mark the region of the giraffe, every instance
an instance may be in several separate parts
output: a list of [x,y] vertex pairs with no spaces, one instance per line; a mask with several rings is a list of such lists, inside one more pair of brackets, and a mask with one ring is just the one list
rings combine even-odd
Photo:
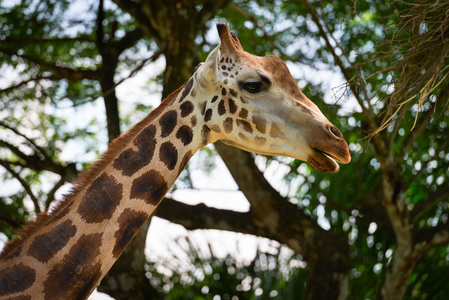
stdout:
[[0,257],[0,299],[86,299],[92,292],[134,236],[144,222],[149,217],[195,152],[206,145],[219,140],[225,143],[254,153],[287,156],[308,162],[314,170],[325,172],[335,172],[340,169],[338,163],[348,163],[351,159],[347,144],[340,132],[301,91],[283,61],[275,56],[258,57],[244,51],[237,37],[229,31],[229,26],[224,22],[216,24],[220,42],[203,63],[199,65],[191,78],[181,87],[162,101],[161,105],[131,129],[113,142],[102,158],[74,182],[74,188],[52,212],[40,216],[34,221],[22,228],[19,236],[6,246]]

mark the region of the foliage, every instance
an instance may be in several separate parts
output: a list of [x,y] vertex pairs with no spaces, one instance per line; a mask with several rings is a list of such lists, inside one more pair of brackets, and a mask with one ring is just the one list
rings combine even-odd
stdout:
[[[305,294],[305,287],[306,271],[302,257],[276,243],[263,251],[259,244],[255,257],[248,262],[237,261],[234,255],[228,254],[224,257],[216,257],[210,243],[207,247],[202,246],[192,238],[186,237],[179,237],[174,244],[178,247],[172,247],[168,253],[169,257],[162,261],[148,262],[148,268],[151,272],[151,281],[153,285],[159,287],[165,299],[218,299],[270,299],[276,298],[285,299],[297,299]],[[184,255],[175,254],[179,251]]]

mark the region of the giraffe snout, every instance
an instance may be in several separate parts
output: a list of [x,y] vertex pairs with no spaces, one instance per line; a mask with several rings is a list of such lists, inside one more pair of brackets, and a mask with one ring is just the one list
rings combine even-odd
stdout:
[[350,162],[351,158],[349,151],[348,145],[344,138],[342,133],[337,127],[330,123],[326,125],[329,136],[331,140],[331,145],[329,145],[327,151],[322,151],[327,153],[331,157],[338,162],[345,164]]

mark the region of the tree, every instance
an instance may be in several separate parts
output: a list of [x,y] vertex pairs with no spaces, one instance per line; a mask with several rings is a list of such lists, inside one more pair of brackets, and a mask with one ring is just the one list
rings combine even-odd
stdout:
[[[86,167],[90,160],[66,161],[60,156],[69,143],[83,139],[89,153],[99,153],[97,138],[103,144],[119,135],[128,117],[120,117],[116,87],[162,54],[167,64],[160,81],[165,96],[186,81],[196,65],[211,48],[205,32],[215,18],[225,18],[237,33],[245,49],[259,55],[274,53],[304,72],[298,77],[301,88],[343,133],[352,150],[353,161],[337,174],[314,173],[305,163],[267,156],[265,165],[278,164],[288,166],[284,181],[294,187],[286,195],[278,192],[255,164],[253,155],[218,143],[215,147],[251,205],[250,212],[241,213],[209,208],[203,205],[192,206],[165,199],[156,214],[190,229],[219,229],[246,233],[275,240],[301,255],[307,266],[306,298],[359,298],[397,299],[431,295],[437,298],[448,294],[444,275],[448,265],[446,257],[448,240],[447,215],[449,165],[447,122],[448,80],[447,76],[448,22],[444,14],[449,8],[447,3],[380,1],[346,3],[341,1],[204,1],[142,1],[118,0],[105,3],[101,0],[89,2],[81,14],[70,15],[77,3],[72,1],[24,1],[12,6],[2,5],[0,56],[3,74],[18,73],[18,78],[1,89],[2,127],[0,162],[3,169],[3,185],[19,182],[16,194],[2,195],[0,203],[0,224],[2,232],[11,238],[15,229],[36,212],[48,210],[56,198],[57,191]],[[146,234],[143,229],[98,288],[118,298],[132,299],[158,295],[145,276],[143,249]],[[107,122],[94,121],[85,128],[70,130],[68,117],[57,114],[61,106],[68,105],[82,109],[103,100]],[[328,78],[314,79],[328,73],[349,84],[336,93],[341,100],[335,104]],[[354,102],[355,109],[344,109],[350,100]],[[119,278],[126,278],[127,289],[121,284]],[[94,132],[107,132],[108,139]],[[323,99],[334,104],[330,107]]]

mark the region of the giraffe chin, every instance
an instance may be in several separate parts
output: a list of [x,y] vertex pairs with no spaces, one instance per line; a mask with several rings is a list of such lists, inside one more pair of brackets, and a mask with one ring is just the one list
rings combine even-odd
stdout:
[[330,154],[314,149],[314,155],[309,157],[307,160],[308,164],[315,170],[321,172],[331,173],[339,171],[339,166],[338,164]]

